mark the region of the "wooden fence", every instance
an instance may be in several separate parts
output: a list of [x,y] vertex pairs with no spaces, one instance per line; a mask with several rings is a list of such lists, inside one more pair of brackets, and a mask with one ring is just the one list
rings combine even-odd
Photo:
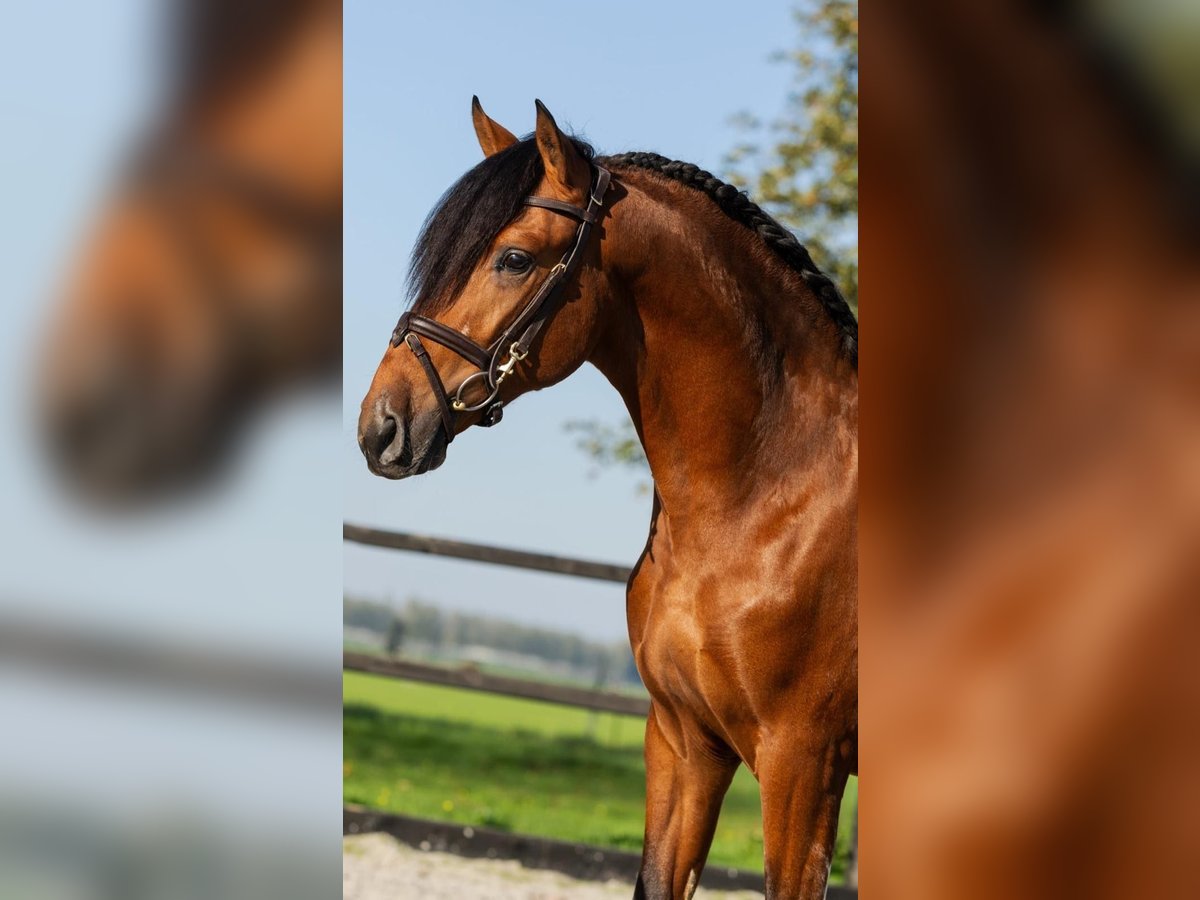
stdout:
[[[452,686],[599,711],[644,716],[649,712],[649,699],[641,696],[486,674],[472,667],[457,669],[346,651],[342,668],[425,683]],[[420,553],[507,567],[625,584],[632,570],[626,566],[472,543],[430,536],[383,530],[344,522],[342,535],[345,541],[381,548]]]
[[353,671],[364,672],[425,683],[457,687],[598,711],[610,712],[644,717],[649,711],[649,699],[634,695],[492,675],[473,668],[450,668],[360,653],[346,652],[343,656],[343,669]]
[[491,564],[620,583],[627,583],[631,572],[629,567],[606,563],[576,559],[413,534],[389,531],[344,523],[343,538],[347,541],[377,547],[429,554]]

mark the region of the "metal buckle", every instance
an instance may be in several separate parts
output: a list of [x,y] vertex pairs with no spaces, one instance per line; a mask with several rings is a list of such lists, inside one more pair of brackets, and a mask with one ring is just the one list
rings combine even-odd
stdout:
[[528,355],[528,351],[520,352],[518,343],[514,342],[508,350],[509,358],[506,362],[498,366],[497,370],[499,374],[495,384],[498,387],[503,381],[514,369],[516,364],[526,359]]
[[[503,381],[513,370],[517,364],[527,358],[529,351],[520,351],[518,342],[514,342],[508,350],[509,359],[497,367],[498,376],[487,398],[474,405],[470,405],[462,399],[463,393],[472,382],[481,379],[487,379],[489,374],[487,370],[471,373],[459,386],[450,402],[451,408],[457,412],[473,412],[489,407],[485,417],[492,415],[492,410],[497,406],[493,402]],[[499,421],[499,413],[497,409],[497,413],[492,424]]]

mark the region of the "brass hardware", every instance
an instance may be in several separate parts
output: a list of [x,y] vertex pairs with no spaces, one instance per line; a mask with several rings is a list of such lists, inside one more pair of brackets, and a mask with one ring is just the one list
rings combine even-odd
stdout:
[[509,357],[507,361],[497,367],[498,375],[496,382],[497,388],[503,381],[514,369],[517,364],[527,358],[529,351],[520,352],[518,343],[514,342],[509,349]]

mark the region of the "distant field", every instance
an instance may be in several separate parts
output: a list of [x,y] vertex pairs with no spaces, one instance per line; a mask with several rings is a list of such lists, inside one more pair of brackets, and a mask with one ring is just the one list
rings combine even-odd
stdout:
[[[644,774],[641,748],[644,723],[640,719],[458,689],[427,685],[349,671],[344,674],[344,798],[348,803],[424,817],[640,851],[643,826]],[[762,865],[762,839],[757,782],[742,768],[727,795],[710,858],[711,863],[759,870]],[[857,781],[852,778],[844,806],[835,875],[841,872]]]

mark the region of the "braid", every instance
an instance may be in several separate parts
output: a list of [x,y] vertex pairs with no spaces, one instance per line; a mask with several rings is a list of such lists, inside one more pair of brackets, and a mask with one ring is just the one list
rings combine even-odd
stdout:
[[858,323],[849,306],[831,279],[818,269],[807,250],[790,231],[780,224],[742,192],[695,165],[675,160],[650,152],[632,152],[606,157],[601,161],[616,167],[638,168],[654,172],[701,191],[712,199],[728,217],[755,231],[782,260],[798,273],[815,294],[841,333],[843,350],[857,369]]

